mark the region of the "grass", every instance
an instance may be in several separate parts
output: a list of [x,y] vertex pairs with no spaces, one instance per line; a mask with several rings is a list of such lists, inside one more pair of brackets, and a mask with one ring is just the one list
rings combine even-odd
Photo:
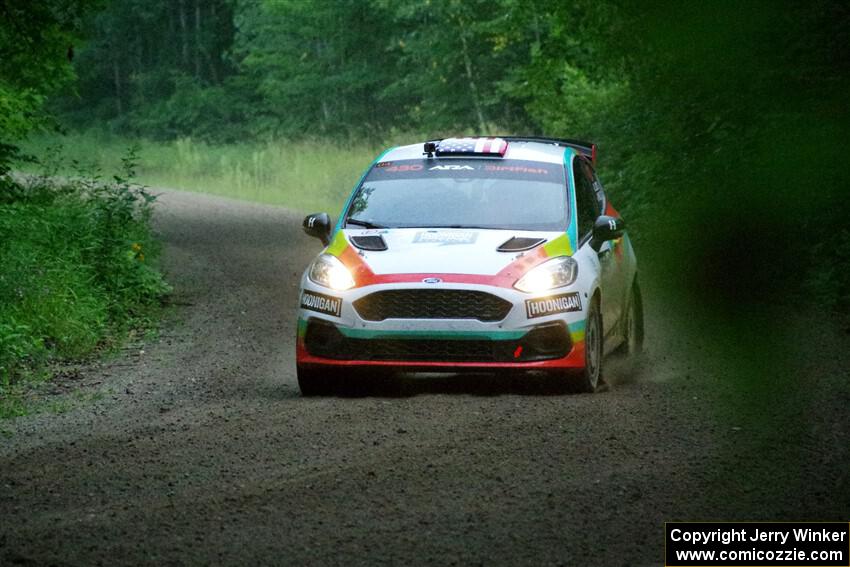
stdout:
[[[81,406],[102,400],[105,396],[104,392],[98,391],[75,390],[59,394],[50,385],[51,377],[49,371],[42,371],[35,375],[23,380],[17,380],[12,384],[0,388],[0,419],[8,419],[45,412],[53,414],[62,414]],[[0,435],[12,436],[12,432],[0,427]]]
[[120,344],[132,330],[151,326],[157,317],[161,297],[169,290],[156,266],[159,249],[149,227],[153,198],[143,189],[130,183],[135,160],[124,158],[124,171],[110,183],[95,183],[91,181],[66,181],[59,184],[40,178],[24,182],[0,178],[0,292],[0,418],[30,413],[32,396],[49,376],[49,369],[54,361],[80,360]]
[[304,212],[326,211],[335,215],[362,173],[383,148],[376,145],[345,145],[328,141],[276,142],[225,145],[211,145],[186,138],[170,142],[124,139],[100,132],[91,131],[61,137],[51,136],[33,139],[23,147],[25,151],[36,156],[53,154],[56,146],[61,145],[68,160],[58,173],[73,173],[71,165],[74,161],[103,170],[112,170],[119,166],[121,157],[131,145],[137,145],[139,158],[138,181],[152,187],[164,187],[211,194],[269,204],[280,205]]
[[[361,174],[383,148],[374,146],[312,141],[215,146],[186,139],[169,142],[129,140],[98,132],[45,137],[32,139],[23,149],[28,155],[52,157],[38,165],[24,163],[22,169],[36,174],[46,167],[51,175],[70,180],[55,188],[43,179],[28,188],[0,178],[10,191],[0,192],[0,352],[0,419],[41,411],[65,411],[67,402],[44,399],[53,361],[79,360],[121,344],[131,329],[151,327],[158,301],[167,288],[155,266],[158,249],[149,229],[150,196],[127,183],[130,177],[146,186],[174,188],[284,206],[306,212],[327,211],[335,215]],[[125,171],[103,189],[88,180],[99,171]],[[127,148],[136,147],[134,159],[127,161]]]

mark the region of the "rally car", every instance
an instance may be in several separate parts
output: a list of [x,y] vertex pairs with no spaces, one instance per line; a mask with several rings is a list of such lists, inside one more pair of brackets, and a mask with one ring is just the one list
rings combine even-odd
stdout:
[[442,139],[388,149],[375,160],[356,186],[334,226],[326,212],[306,216],[303,229],[326,246],[306,270],[301,281],[296,353],[298,383],[303,395],[327,395],[365,370],[394,369],[413,372],[512,371],[524,370],[551,373],[583,392],[597,391],[603,383],[603,356],[617,349],[631,356],[640,351],[643,338],[642,306],[635,255],[623,221],[607,197],[595,172],[596,145],[582,141],[529,137],[470,137]]

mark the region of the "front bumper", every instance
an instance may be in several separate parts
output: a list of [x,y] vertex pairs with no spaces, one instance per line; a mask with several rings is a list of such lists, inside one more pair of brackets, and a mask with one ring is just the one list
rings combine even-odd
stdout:
[[[425,284],[413,283],[366,286],[332,296],[331,308],[317,310],[313,300],[308,308],[304,308],[303,293],[328,295],[332,293],[304,278],[302,282],[302,305],[299,314],[296,360],[299,366],[354,367],[358,366],[395,367],[411,370],[449,371],[502,368],[515,369],[582,368],[584,364],[584,322],[586,306],[582,303],[581,308],[544,316],[530,314],[524,301],[536,298],[512,289],[470,284]],[[511,307],[506,316],[498,321],[483,321],[475,319],[405,319],[364,320],[353,304],[369,294],[388,289],[458,289],[483,291],[510,302]]]

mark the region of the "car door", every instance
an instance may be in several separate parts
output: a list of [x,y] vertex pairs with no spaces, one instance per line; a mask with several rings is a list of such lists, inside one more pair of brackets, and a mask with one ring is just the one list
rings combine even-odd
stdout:
[[[600,267],[600,286],[602,293],[601,306],[606,346],[612,346],[617,338],[617,325],[624,309],[624,289],[622,283],[621,263],[617,261],[614,251],[615,242],[604,242],[597,254]],[[573,169],[576,199],[579,242],[589,246],[589,242],[595,220],[603,213],[605,205],[605,197],[600,184],[594,182],[593,171],[583,158],[576,157]]]

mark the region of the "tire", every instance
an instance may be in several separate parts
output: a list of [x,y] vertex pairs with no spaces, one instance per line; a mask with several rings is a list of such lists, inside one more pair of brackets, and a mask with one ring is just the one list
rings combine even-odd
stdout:
[[339,380],[337,375],[333,369],[326,369],[297,366],[297,375],[298,383],[302,396],[308,397],[321,396],[328,396],[338,393],[339,387]]
[[585,366],[576,377],[574,382],[576,391],[584,393],[592,393],[597,391],[604,383],[602,376],[603,348],[604,336],[600,308],[598,299],[594,298],[588,311],[585,329]]
[[626,314],[626,318],[624,324],[624,350],[626,355],[633,359],[641,354],[643,350],[644,332],[644,320],[642,296],[638,282],[635,280],[632,287],[629,304]]

